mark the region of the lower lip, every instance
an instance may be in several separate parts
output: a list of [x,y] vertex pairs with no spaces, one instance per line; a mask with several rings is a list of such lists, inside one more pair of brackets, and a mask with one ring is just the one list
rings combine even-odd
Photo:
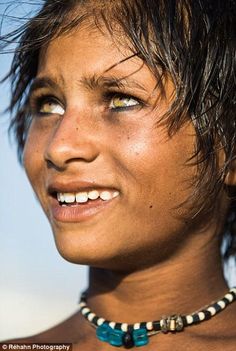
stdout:
[[116,198],[106,201],[100,199],[87,202],[89,203],[79,204],[75,206],[61,206],[55,198],[53,198],[51,202],[51,213],[53,217],[56,221],[63,222],[82,222],[87,220],[101,212],[110,207],[112,203],[114,203],[117,198]]

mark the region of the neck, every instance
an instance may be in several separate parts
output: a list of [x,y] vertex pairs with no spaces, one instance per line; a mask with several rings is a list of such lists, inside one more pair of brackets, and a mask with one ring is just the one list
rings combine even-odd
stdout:
[[91,268],[90,271],[88,295],[88,304],[92,311],[104,318],[118,322],[125,322],[131,324],[141,321],[146,321],[160,319],[162,315],[183,314],[191,313],[199,309],[224,295],[228,288],[223,276],[222,269],[218,238],[205,233],[192,237],[187,250],[186,247],[175,255],[162,262],[145,269],[126,274],[107,269]]

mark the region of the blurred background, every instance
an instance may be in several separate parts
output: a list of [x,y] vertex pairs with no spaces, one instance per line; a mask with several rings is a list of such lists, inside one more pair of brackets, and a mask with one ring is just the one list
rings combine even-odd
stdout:
[[[0,340],[15,337],[25,336],[40,332],[61,321],[76,310],[79,293],[86,287],[87,271],[85,267],[74,265],[63,260],[56,251],[51,231],[44,215],[34,196],[23,170],[17,161],[16,154],[16,148],[14,142],[10,143],[7,132],[9,117],[6,113],[0,115],[0,163],[1,167],[0,178],[1,189],[0,194],[0,238],[1,242],[0,255]],[[20,25],[40,7],[40,1],[6,1],[0,0],[0,28],[2,34],[10,31]],[[0,54],[0,79],[8,72],[12,58],[12,54]],[[0,112],[5,109],[9,100],[9,84],[4,84],[0,89]],[[231,286],[236,286],[236,275],[234,263],[232,259],[225,270]]]
[[[15,337],[30,335],[42,331],[66,318],[77,309],[77,303],[80,291],[86,287],[87,271],[85,267],[77,266],[67,262],[60,257],[55,247],[52,234],[46,219],[34,196],[24,172],[17,160],[15,144],[9,142],[7,131],[8,127],[8,114],[0,114],[0,182],[1,186],[0,195],[0,314],[0,340]],[[27,18],[30,12],[35,12],[40,4],[36,1],[0,1],[0,11],[1,33],[11,30],[24,22],[16,18]],[[12,54],[0,55],[0,79],[6,74],[10,66]],[[0,112],[5,109],[9,100],[9,84],[4,84],[0,89]],[[2,14],[4,13],[9,16],[3,20]],[[14,4],[9,7],[9,3]]]

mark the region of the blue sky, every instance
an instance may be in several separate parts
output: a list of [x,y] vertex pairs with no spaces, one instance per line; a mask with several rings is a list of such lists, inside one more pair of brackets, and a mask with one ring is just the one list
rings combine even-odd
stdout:
[[[76,310],[79,293],[86,285],[86,268],[68,263],[62,259],[57,252],[54,243],[52,234],[46,219],[36,200],[23,170],[18,163],[16,156],[16,148],[14,142],[10,146],[7,134],[9,119],[8,114],[0,114],[0,137],[1,143],[0,154],[1,174],[0,172],[1,189],[0,212],[0,237],[1,243],[0,266],[0,340],[15,337],[29,335],[41,331],[63,319]],[[0,87],[0,112],[8,105],[9,94],[9,84]],[[0,78],[8,71],[12,55],[0,55]],[[30,9],[28,5],[22,6],[18,5],[10,10],[11,15],[21,16]],[[8,30],[20,22],[5,21],[4,30]],[[6,6],[2,1],[0,7],[0,14],[2,14]]]

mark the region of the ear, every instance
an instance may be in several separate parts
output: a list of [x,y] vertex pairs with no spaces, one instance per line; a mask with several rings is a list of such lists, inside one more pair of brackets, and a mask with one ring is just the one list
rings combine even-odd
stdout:
[[224,183],[229,186],[236,186],[236,160],[232,160],[230,164],[225,178]]

